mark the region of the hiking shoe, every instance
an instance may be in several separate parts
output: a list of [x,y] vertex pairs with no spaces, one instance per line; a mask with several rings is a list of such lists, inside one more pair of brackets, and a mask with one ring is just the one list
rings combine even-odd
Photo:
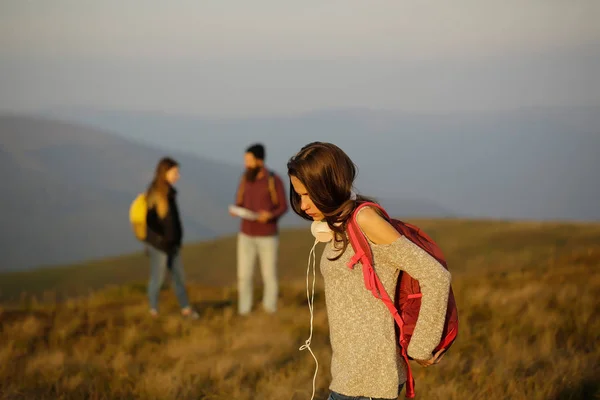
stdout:
[[181,313],[184,318],[192,320],[198,320],[200,317],[200,315],[194,310],[188,307],[189,308],[182,309],[182,311]]

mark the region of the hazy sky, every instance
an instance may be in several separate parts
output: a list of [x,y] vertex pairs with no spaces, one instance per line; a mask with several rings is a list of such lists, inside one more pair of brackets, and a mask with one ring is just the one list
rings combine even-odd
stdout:
[[487,110],[536,106],[600,106],[600,1],[528,0],[483,1],[479,0],[430,1],[376,0],[233,1],[77,0],[0,0],[0,110],[32,111],[57,107],[86,107],[162,111],[203,115],[240,115],[292,113],[331,107],[364,107],[433,112],[459,110]]

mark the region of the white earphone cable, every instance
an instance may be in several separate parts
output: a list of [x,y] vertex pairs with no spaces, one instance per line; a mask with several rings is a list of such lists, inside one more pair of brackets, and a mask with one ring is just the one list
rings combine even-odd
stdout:
[[[316,276],[316,261],[315,248],[319,241],[315,239],[315,242],[310,252],[308,261],[307,274],[306,286],[307,292],[307,297],[310,314],[310,334],[304,345],[299,348],[300,352],[301,351],[308,349],[315,361],[316,367],[313,379],[313,390],[311,400],[313,400],[315,395],[316,387],[316,379],[318,371],[318,361],[315,355],[310,347],[313,332],[314,302],[314,296]],[[312,259],[313,272],[312,293],[309,293],[309,278],[311,263]]]

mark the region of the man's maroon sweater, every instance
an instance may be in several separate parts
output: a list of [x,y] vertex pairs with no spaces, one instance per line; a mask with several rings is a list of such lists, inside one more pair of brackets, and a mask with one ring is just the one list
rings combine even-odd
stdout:
[[247,180],[244,183],[244,190],[242,202],[236,204],[255,212],[268,211],[272,213],[273,217],[265,223],[257,221],[241,220],[241,232],[250,236],[270,236],[278,234],[278,219],[288,211],[288,207],[283,183],[281,179],[277,174],[273,174],[277,196],[278,204],[274,205],[271,199],[268,185],[269,171],[265,168],[259,175],[255,181],[251,182]]

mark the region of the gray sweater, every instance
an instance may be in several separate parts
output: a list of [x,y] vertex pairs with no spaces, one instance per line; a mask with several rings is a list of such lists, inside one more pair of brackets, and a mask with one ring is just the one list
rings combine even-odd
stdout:
[[[393,318],[385,304],[365,288],[361,263],[357,264],[351,271],[346,264],[354,254],[350,244],[340,259],[331,262],[327,259],[339,254],[333,241],[327,244],[320,263],[321,272],[323,276],[332,350],[330,390],[349,396],[361,396],[379,398],[397,398],[399,385],[406,383],[406,367],[397,349]],[[374,260],[374,269],[393,301],[400,269],[405,271],[418,280],[423,294],[420,314],[407,352],[410,357],[417,359],[429,359],[440,340],[444,324],[451,278],[449,272],[431,256],[403,236],[390,244],[377,245],[369,240]]]

